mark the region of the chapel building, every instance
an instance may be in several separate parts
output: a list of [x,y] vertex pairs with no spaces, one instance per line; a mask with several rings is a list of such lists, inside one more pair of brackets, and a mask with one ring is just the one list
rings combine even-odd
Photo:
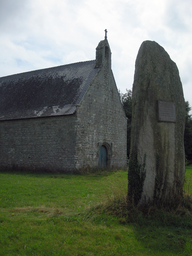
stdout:
[[96,60],[75,63],[2,77],[0,79],[0,168],[11,168],[15,167],[36,170],[61,171],[66,172],[88,167],[95,168],[125,168],[127,163],[126,149],[127,145],[127,120],[121,102],[111,67],[111,52],[107,37],[99,43],[96,49]]

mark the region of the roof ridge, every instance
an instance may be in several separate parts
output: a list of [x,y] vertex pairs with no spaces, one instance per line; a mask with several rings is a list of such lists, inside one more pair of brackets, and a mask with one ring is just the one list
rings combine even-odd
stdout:
[[22,74],[28,74],[33,73],[46,71],[55,69],[74,65],[89,63],[90,61],[90,63],[96,61],[94,60],[89,60],[87,61],[82,61],[71,63],[66,64],[62,65],[61,65],[50,67],[38,69],[27,71],[13,74],[0,77],[0,79],[7,78],[15,76],[18,76]]

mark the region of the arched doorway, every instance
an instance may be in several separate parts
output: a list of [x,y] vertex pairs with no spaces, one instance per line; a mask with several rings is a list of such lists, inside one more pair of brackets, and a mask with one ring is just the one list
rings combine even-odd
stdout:
[[103,145],[102,145],[99,150],[99,168],[106,168],[107,166],[107,150],[105,146]]

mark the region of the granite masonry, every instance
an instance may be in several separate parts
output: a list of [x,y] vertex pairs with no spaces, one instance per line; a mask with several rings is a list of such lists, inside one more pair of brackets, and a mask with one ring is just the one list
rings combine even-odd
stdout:
[[150,41],[146,41],[142,43],[137,56],[133,88],[132,101],[132,116],[131,139],[131,153],[129,171],[129,199],[134,201],[136,205],[156,204],[173,206],[178,204],[182,196],[185,168],[184,138],[185,116],[185,104],[182,86],[176,64],[170,58],[166,51],[159,45],[155,42]]
[[125,167],[127,162],[126,155],[126,138],[127,120],[123,109],[111,68],[111,50],[106,36],[105,40],[101,41],[96,49],[96,60],[76,63],[40,70],[8,76],[0,78],[0,167],[10,168],[14,167],[38,170],[42,169],[52,171],[73,171],[78,169],[90,167],[101,168]]

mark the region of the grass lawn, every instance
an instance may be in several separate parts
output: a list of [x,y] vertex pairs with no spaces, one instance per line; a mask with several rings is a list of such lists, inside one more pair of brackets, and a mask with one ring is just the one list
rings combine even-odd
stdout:
[[[47,255],[137,255],[160,255],[164,256],[173,255],[184,255],[188,256],[192,255],[192,218],[189,212],[182,216],[170,213],[160,212],[152,217],[145,218],[140,214],[136,213],[134,221],[129,222],[125,221],[125,216],[121,215],[121,205],[119,201],[126,201],[127,185],[127,171],[118,171],[110,174],[96,175],[64,175],[42,174],[8,173],[0,172],[0,255]],[[183,189],[189,194],[192,194],[192,165],[186,168],[186,181]],[[110,204],[115,205],[115,201],[119,210],[118,217],[113,215],[113,211],[106,210]]]

